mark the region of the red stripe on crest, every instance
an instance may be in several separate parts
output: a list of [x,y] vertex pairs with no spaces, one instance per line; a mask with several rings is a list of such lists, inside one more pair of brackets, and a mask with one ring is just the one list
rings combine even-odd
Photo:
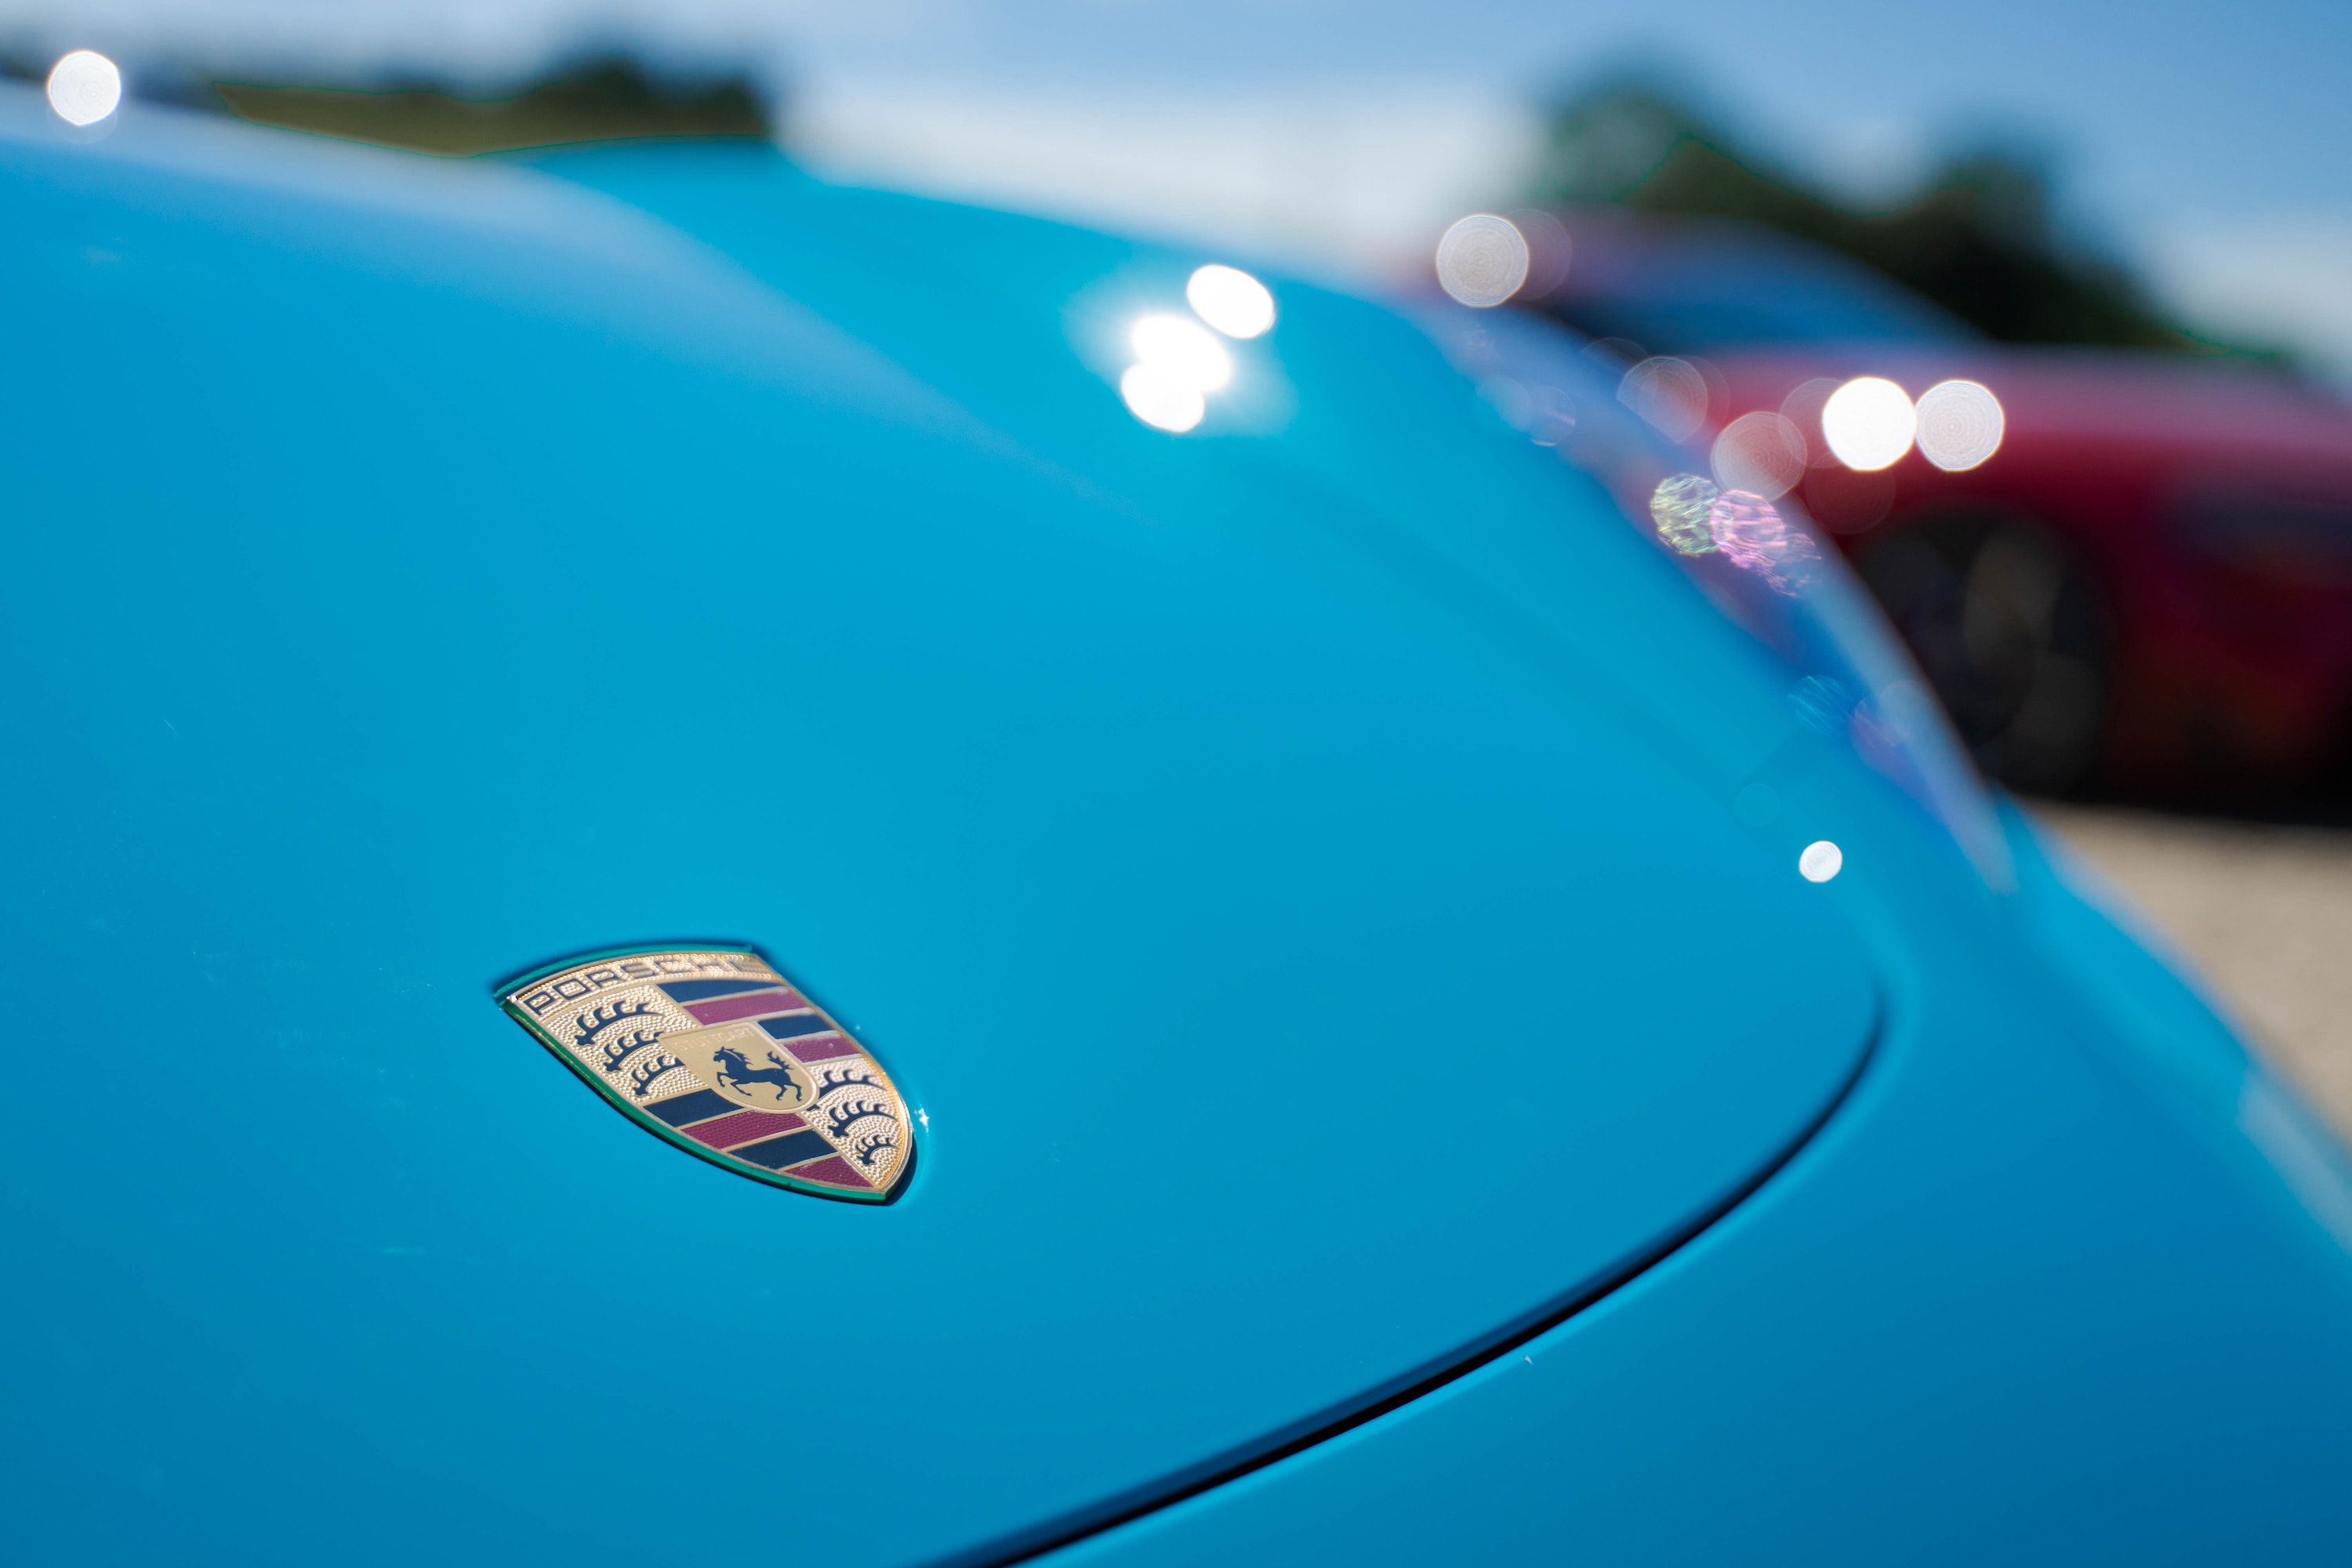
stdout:
[[680,1130],[685,1135],[709,1147],[722,1151],[775,1134],[804,1127],[804,1119],[794,1113],[748,1110]]
[[787,987],[745,994],[688,1005],[685,1010],[700,1024],[709,1025],[743,1017],[772,1014],[809,1007],[810,1004],[795,991]]
[[838,1033],[829,1031],[822,1034],[788,1038],[781,1042],[782,1047],[793,1057],[806,1063],[860,1054],[858,1047]]
[[872,1184],[860,1175],[842,1158],[833,1157],[790,1168],[785,1173],[793,1179],[859,1191],[871,1190]]

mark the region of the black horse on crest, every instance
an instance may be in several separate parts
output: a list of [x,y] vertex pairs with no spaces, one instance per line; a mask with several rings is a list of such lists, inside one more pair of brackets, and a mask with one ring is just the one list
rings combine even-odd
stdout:
[[775,1104],[786,1104],[785,1089],[790,1089],[793,1104],[804,1103],[807,1096],[805,1074],[795,1068],[794,1065],[772,1049],[767,1053],[768,1060],[775,1065],[772,1068],[754,1068],[746,1053],[723,1047],[713,1053],[714,1059],[721,1064],[716,1077],[719,1087],[743,1090],[749,1084],[764,1083],[772,1087]]

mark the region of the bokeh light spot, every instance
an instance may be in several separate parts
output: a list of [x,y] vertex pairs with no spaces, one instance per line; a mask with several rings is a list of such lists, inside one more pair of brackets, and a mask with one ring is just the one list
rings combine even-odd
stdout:
[[1232,358],[1221,342],[1198,322],[1173,314],[1154,314],[1137,321],[1130,333],[1130,343],[1139,362],[1164,379],[1202,394],[1219,389],[1229,383],[1233,370]]
[[2005,431],[2005,413],[1991,390],[1974,381],[1956,379],[1938,383],[1922,395],[1916,405],[1916,442],[1923,455],[1940,469],[1963,472],[1981,465],[1998,450]]
[[1802,479],[1806,464],[1806,443],[1796,424],[1780,414],[1758,411],[1744,415],[1731,422],[1717,437],[1710,453],[1710,464],[1717,481],[1725,489],[1748,491],[1770,501],[1783,496]]
[[1782,401],[1779,412],[1791,422],[1807,442],[1809,468],[1835,468],[1838,462],[1822,436],[1822,416],[1827,401],[1842,384],[1834,378],[1814,377],[1800,384]]
[[1685,360],[1658,355],[1642,361],[1626,372],[1619,385],[1618,399],[1669,439],[1678,442],[1689,438],[1705,420],[1709,401],[1706,375]]
[[1265,333],[1275,324],[1276,313],[1273,297],[1264,284],[1251,274],[1228,266],[1211,264],[1197,268],[1187,281],[1186,297],[1195,312],[1213,329],[1234,339],[1253,339]]
[[1837,876],[1843,868],[1843,852],[1835,843],[1825,839],[1810,844],[1801,851],[1799,861],[1799,871],[1807,881],[1818,884],[1825,883]]
[[1555,216],[1539,208],[1515,209],[1506,216],[1529,248],[1528,274],[1517,294],[1522,298],[1543,298],[1562,283],[1569,270],[1573,248],[1569,231]]
[[1700,476],[1686,473],[1671,476],[1658,484],[1649,502],[1653,521],[1662,540],[1679,553],[1702,554],[1717,548],[1708,516],[1719,494],[1718,486]]
[[1526,237],[1508,219],[1493,214],[1474,214],[1458,220],[1446,229],[1436,248],[1435,266],[1439,283],[1448,295],[1464,305],[1483,308],[1499,305],[1513,296],[1528,279],[1531,258]]
[[1916,415],[1909,396],[1895,384],[1884,378],[1864,376],[1848,381],[1827,399],[1822,413],[1822,437],[1838,459],[1853,470],[1872,471],[1890,467],[1909,450],[1916,430]]
[[1200,389],[1171,376],[1158,366],[1146,363],[1129,367],[1122,375],[1118,389],[1130,414],[1149,426],[1179,435],[1195,428],[1205,414],[1205,397]]
[[1793,593],[1805,584],[1821,555],[1810,537],[1790,528],[1769,500],[1752,492],[1727,489],[1717,499],[1709,512],[1708,528],[1717,546],[1732,563],[1753,573],[1781,592]]
[[93,51],[82,49],[69,52],[57,61],[47,80],[47,98],[55,113],[70,124],[82,128],[97,123],[115,112],[122,97],[121,75],[112,60]]

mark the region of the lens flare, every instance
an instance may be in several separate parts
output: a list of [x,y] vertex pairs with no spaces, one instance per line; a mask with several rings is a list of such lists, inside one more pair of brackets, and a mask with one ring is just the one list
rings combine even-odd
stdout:
[[1205,394],[1224,387],[1232,378],[1232,358],[1220,342],[1198,322],[1172,314],[1155,314],[1139,319],[1131,330],[1130,343],[1139,362],[1169,381]]
[[1822,435],[1832,452],[1848,468],[1859,471],[1874,471],[1893,466],[1911,448],[1916,429],[1916,415],[1910,398],[1898,384],[1884,378],[1865,376],[1848,381],[1828,398],[1822,412]]
[[70,51],[57,61],[47,81],[46,92],[50,106],[58,116],[75,127],[88,127],[116,112],[122,96],[121,79],[117,66],[105,56],[87,49]]
[[1508,219],[1493,214],[1473,214],[1447,227],[1436,248],[1435,266],[1439,283],[1448,295],[1462,304],[1481,309],[1499,305],[1515,294],[1527,282],[1532,256],[1525,236]]
[[1265,286],[1251,274],[1229,266],[1212,264],[1196,268],[1186,284],[1186,297],[1193,310],[1211,327],[1231,338],[1246,340],[1261,336],[1274,326],[1277,315],[1273,297]]
[[1843,867],[1843,851],[1833,841],[1821,840],[1810,844],[1800,853],[1799,872],[1807,881],[1818,884],[1828,882],[1839,874]]
[[1940,469],[1957,472],[1974,468],[1988,460],[1998,450],[2005,432],[2005,413],[1991,390],[1974,381],[1957,379],[1938,383],[1922,395],[1916,405],[1916,441],[1922,454]]
[[1156,429],[1181,435],[1197,426],[1205,414],[1205,398],[1201,389],[1171,376],[1153,363],[1141,363],[1129,367],[1120,378],[1119,392],[1129,412],[1141,422]]

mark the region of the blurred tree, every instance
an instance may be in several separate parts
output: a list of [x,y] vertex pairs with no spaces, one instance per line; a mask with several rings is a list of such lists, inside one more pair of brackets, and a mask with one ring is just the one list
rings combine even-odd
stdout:
[[255,122],[439,154],[457,155],[583,142],[663,137],[774,138],[770,104],[749,79],[740,73],[683,80],[656,76],[625,55],[604,55],[577,60],[505,93],[472,94],[438,83],[417,81],[367,87],[214,82],[214,90],[231,113]]
[[2014,152],[1984,147],[1953,158],[1891,210],[1865,212],[1752,156],[1668,90],[1643,79],[1620,78],[1558,107],[1527,192],[1532,205],[1553,207],[1607,205],[1664,214],[1738,219],[1780,229],[1872,265],[2000,341],[2109,345],[2183,352],[2273,354],[2201,340],[2166,320],[2121,267],[2066,251],[2055,239],[2049,176],[2039,163]]

